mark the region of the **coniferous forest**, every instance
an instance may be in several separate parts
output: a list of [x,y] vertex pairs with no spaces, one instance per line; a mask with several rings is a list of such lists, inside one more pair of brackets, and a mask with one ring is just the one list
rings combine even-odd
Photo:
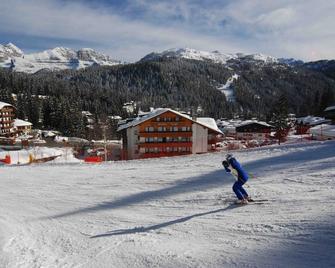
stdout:
[[[291,66],[277,63],[269,64],[259,64],[231,60],[229,66],[210,62],[176,58],[163,58],[155,61],[145,61],[129,64],[108,67],[100,66],[95,66],[85,69],[54,72],[42,70],[34,74],[18,73],[5,69],[0,69],[0,100],[13,104],[17,109],[17,118],[26,119],[33,123],[34,127],[59,130],[66,135],[82,137],[88,136],[85,127],[86,123],[81,111],[90,111],[97,121],[104,120],[110,115],[129,116],[122,107],[125,102],[135,101],[139,109],[146,110],[150,107],[167,107],[189,111],[193,110],[200,106],[203,110],[200,115],[217,118],[239,116],[245,118],[257,117],[266,120],[270,118],[279,97],[284,95],[287,100],[288,112],[301,116],[310,114],[321,115],[324,108],[335,103],[335,80],[334,69],[322,68],[308,65]],[[231,86],[235,96],[235,102],[228,101],[225,96],[218,88],[227,82],[235,73],[240,76]]]

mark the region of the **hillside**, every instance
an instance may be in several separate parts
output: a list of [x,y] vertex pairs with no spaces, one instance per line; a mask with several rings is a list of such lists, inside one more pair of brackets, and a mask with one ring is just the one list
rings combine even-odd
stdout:
[[[325,107],[335,104],[335,83],[332,66],[308,63],[286,63],[268,56],[260,55],[225,55],[215,52],[207,54],[191,51],[182,52],[164,55],[149,55],[137,63],[111,66],[92,66],[84,69],[53,72],[42,70],[34,74],[19,73],[0,68],[0,98],[19,107],[19,117],[28,119],[35,125],[41,127],[51,127],[62,131],[69,135],[75,135],[84,136],[84,122],[80,122],[81,110],[90,111],[99,118],[104,118],[108,115],[131,116],[126,114],[122,108],[124,102],[135,101],[142,110],[146,110],[150,107],[167,107],[189,111],[194,111],[200,105],[203,111],[199,116],[210,116],[215,118],[228,117],[239,115],[245,118],[260,117],[264,120],[270,118],[280,96],[285,95],[288,105],[288,112],[303,116],[310,114],[321,115]],[[70,127],[72,121],[76,121],[77,128]],[[38,95],[47,96],[43,100],[34,97]],[[66,117],[61,123],[58,119],[59,115]],[[12,94],[19,96],[16,101],[12,99]],[[218,59],[224,59],[224,63],[217,63]]]
[[335,175],[335,142],[315,143],[307,144],[279,146],[242,151],[234,153],[248,171],[253,174],[246,188],[255,199],[268,199],[261,204],[252,204],[241,207],[233,204],[234,198],[231,187],[235,179],[224,172],[221,164],[224,154],[220,153],[145,160],[112,162],[100,165],[68,164],[64,163],[21,167],[2,167],[0,197],[7,202],[1,202],[0,233],[0,266],[10,268],[21,267],[119,267],[281,267],[334,267],[335,233],[334,203]]

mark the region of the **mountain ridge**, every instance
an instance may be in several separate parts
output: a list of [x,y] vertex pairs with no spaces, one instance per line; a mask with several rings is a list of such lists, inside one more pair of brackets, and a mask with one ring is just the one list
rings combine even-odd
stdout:
[[55,71],[69,69],[79,69],[88,67],[94,65],[105,65],[110,66],[120,64],[122,62],[112,59],[111,57],[90,48],[83,48],[76,50],[64,47],[57,47],[39,52],[26,54],[20,49],[12,43],[9,43],[5,45],[0,45],[0,67],[11,69],[18,72],[33,73],[42,70],[46,70]]

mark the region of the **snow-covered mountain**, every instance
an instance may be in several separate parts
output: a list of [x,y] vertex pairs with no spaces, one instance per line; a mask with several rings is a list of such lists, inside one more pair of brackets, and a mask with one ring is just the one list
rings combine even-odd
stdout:
[[225,54],[221,53],[218,51],[209,52],[205,51],[201,51],[189,48],[184,48],[176,49],[178,48],[174,48],[158,53],[154,52],[147,55],[143,58],[142,57],[141,61],[148,61],[155,60],[166,57],[175,58],[182,58],[198,60],[208,60],[212,61],[216,63],[220,63],[224,64],[225,63],[229,60],[235,58],[237,58],[237,55],[231,54]]
[[210,61],[217,63],[226,64],[230,60],[238,60],[258,62],[267,63],[279,63],[278,59],[274,57],[258,53],[256,54],[246,54],[242,53],[230,54],[225,54],[218,51],[209,52],[197,50],[189,48],[180,48],[178,49],[174,48],[158,53],[154,52],[147,55],[140,60],[143,61],[148,61],[157,60],[161,58],[181,58],[197,60]]
[[5,45],[1,45],[0,43],[0,61],[8,60],[9,58],[14,57],[21,57],[23,54],[22,50],[21,50],[13,44],[11,43],[9,43]]
[[6,45],[0,45],[0,67],[11,68],[19,72],[35,73],[36,72],[43,69],[52,70],[75,69],[79,69],[91,66],[92,65],[106,65],[110,66],[122,63],[111,58],[90,48],[83,48],[77,51],[69,48],[59,47],[32,54],[25,54],[13,44],[10,43]]

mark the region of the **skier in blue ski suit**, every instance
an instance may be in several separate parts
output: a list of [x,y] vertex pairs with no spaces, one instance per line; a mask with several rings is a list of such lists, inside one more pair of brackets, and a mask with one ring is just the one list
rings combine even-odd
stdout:
[[243,187],[243,186],[247,181],[249,177],[247,173],[242,167],[240,163],[235,159],[233,155],[229,154],[226,156],[226,160],[222,162],[223,165],[226,171],[230,173],[231,172],[231,168],[236,170],[237,172],[237,180],[234,184],[232,188],[237,197],[243,205],[244,204],[249,202],[247,201],[251,201],[251,199],[246,191]]

